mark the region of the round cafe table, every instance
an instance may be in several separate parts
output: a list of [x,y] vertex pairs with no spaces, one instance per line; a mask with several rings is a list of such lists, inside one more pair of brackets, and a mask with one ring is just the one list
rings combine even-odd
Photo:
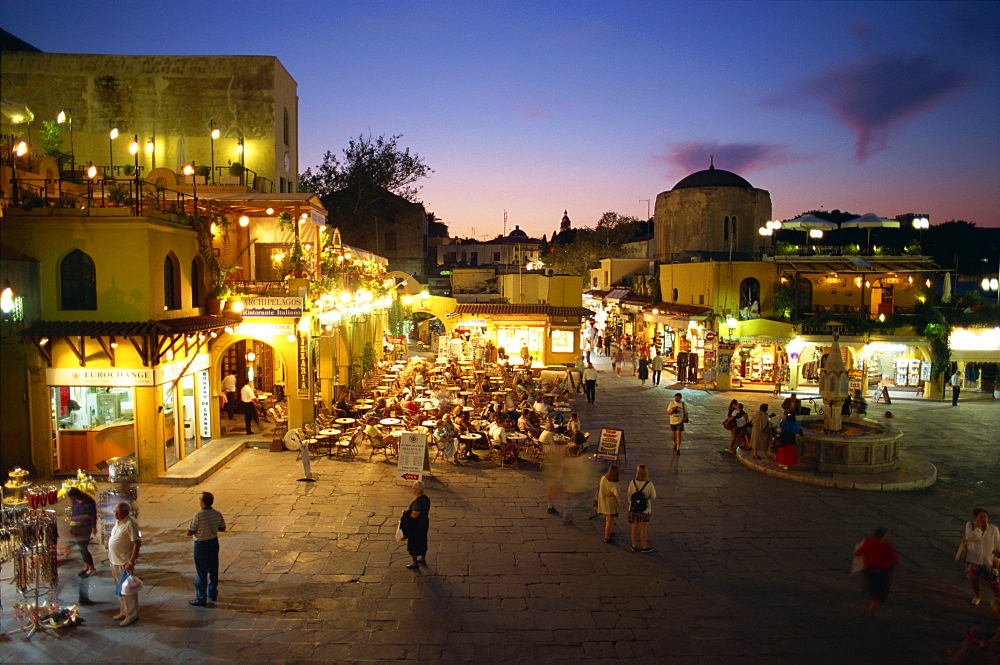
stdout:
[[399,425],[402,421],[397,418],[384,418],[379,421],[380,424],[389,426],[394,425]]
[[350,425],[355,423],[356,419],[352,418],[348,418],[339,418],[335,420],[336,423],[342,425]]
[[[320,430],[317,432],[318,436],[329,439],[340,436],[343,433],[341,429],[330,428]],[[334,447],[332,441],[329,441],[328,447],[327,458],[332,460]]]
[[430,428],[436,427],[436,421],[432,420],[426,420],[421,423],[421,424],[426,427],[432,427]]

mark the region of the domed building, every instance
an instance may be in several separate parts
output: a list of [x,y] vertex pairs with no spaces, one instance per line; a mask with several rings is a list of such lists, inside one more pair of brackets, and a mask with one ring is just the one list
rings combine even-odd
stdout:
[[693,173],[678,182],[671,190],[660,193],[656,198],[654,242],[656,260],[665,263],[675,262],[680,254],[686,252],[711,252],[752,254],[760,249],[758,228],[771,218],[772,210],[769,192],[755,187],[738,174],[714,167],[714,160],[707,169]]

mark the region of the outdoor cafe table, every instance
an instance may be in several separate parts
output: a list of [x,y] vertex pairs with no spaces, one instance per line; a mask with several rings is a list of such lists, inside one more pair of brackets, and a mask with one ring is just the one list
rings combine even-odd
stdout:
[[421,423],[423,426],[431,428],[436,427],[436,421],[432,420],[426,420]]
[[390,426],[399,424],[403,421],[397,418],[384,418],[379,421],[382,425]]
[[[328,428],[319,430],[317,433],[320,437],[331,439],[335,437],[339,436],[343,433],[341,429]],[[333,449],[332,441],[328,447],[328,451],[327,455],[328,459],[333,457],[332,451]]]
[[338,424],[343,425],[351,425],[355,423],[356,419],[352,418],[348,418],[338,418],[334,421]]

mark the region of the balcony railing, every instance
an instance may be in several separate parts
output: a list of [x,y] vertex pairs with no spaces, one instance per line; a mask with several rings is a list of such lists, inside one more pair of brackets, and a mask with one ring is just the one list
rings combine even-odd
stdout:
[[289,292],[287,281],[235,280],[227,280],[226,285],[230,288],[233,293],[246,295],[261,296],[287,296]]

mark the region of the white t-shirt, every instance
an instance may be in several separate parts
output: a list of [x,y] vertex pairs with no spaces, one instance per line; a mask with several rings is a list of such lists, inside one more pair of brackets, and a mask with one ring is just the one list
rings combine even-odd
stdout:
[[256,394],[252,386],[248,383],[243,386],[240,393],[241,401],[245,403],[250,403],[256,398]]
[[133,542],[140,540],[141,535],[137,524],[134,518],[130,517],[123,521],[117,521],[112,530],[108,543],[109,560],[111,564],[122,566],[129,562]]
[[965,538],[969,543],[966,561],[972,564],[990,566],[994,558],[993,551],[1000,550],[1000,529],[994,525],[987,525],[985,532],[981,530],[972,522],[966,523]]

